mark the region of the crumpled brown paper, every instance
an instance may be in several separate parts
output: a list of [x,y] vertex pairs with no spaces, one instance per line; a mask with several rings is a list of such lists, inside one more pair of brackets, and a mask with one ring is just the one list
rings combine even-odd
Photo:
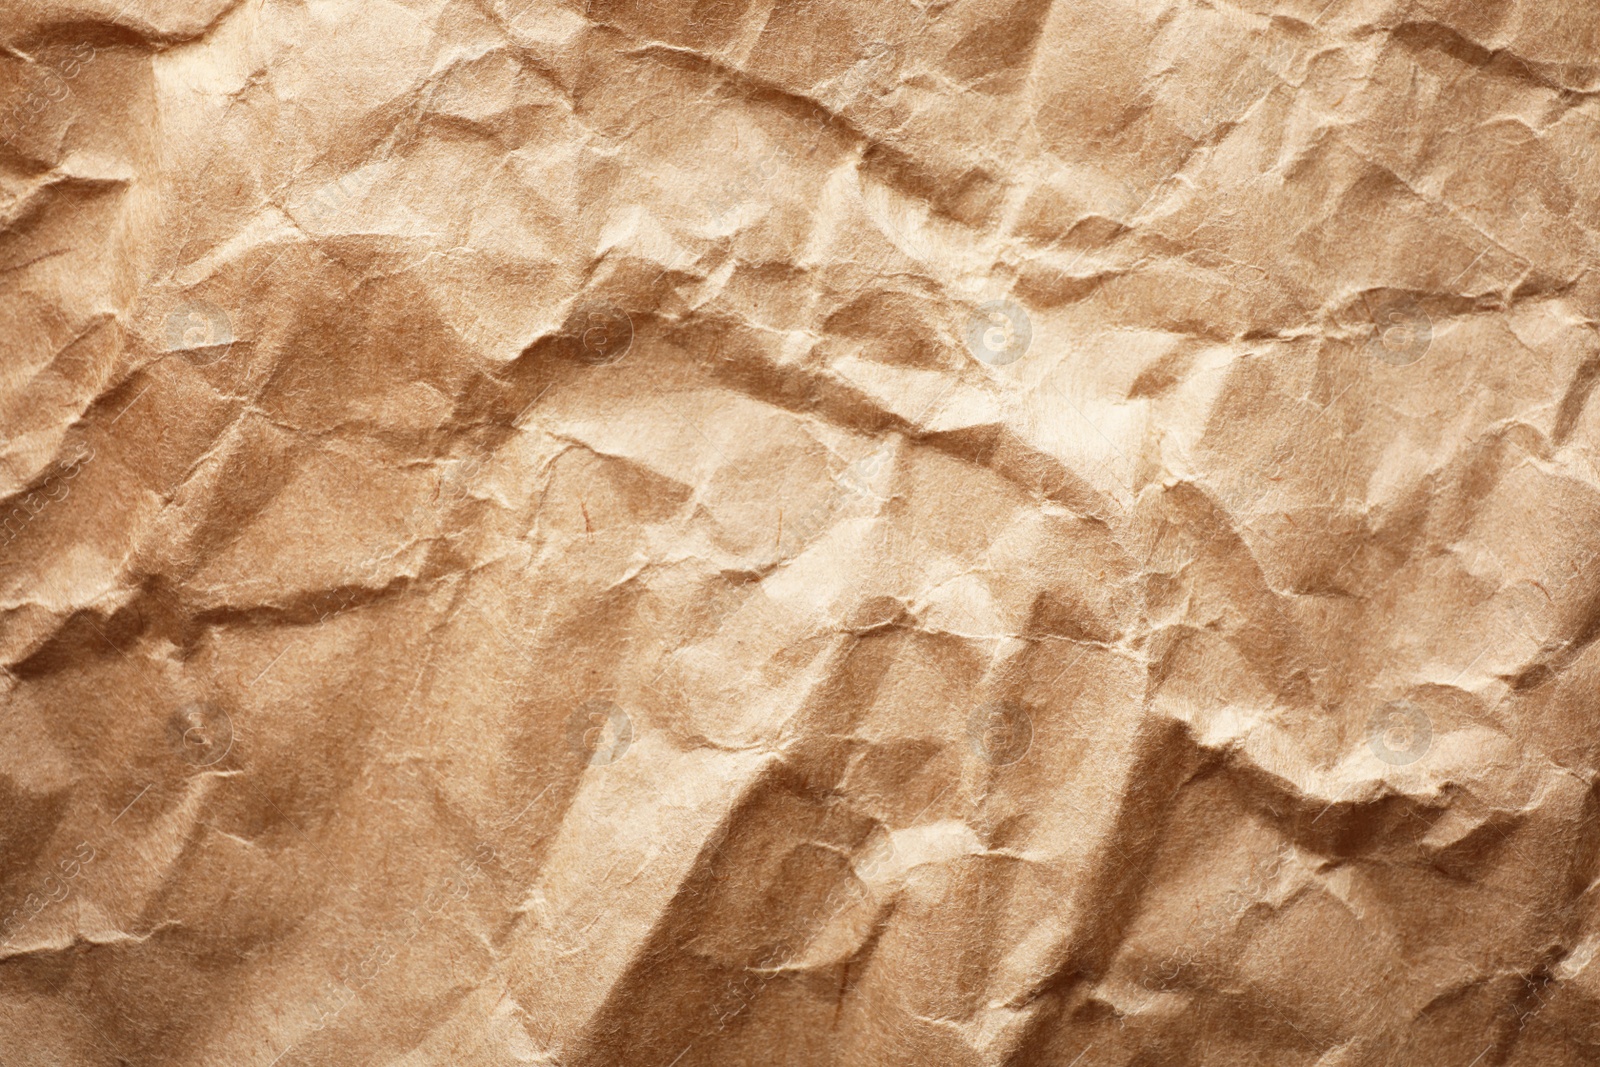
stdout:
[[1597,897],[1595,458],[1600,9],[1578,3],[1282,0],[1234,6],[1158,1],[273,3],[44,0],[0,12],[0,397],[6,426],[1,521],[0,1065],[42,1065],[1211,1065],[1578,1065],[1600,1061]]

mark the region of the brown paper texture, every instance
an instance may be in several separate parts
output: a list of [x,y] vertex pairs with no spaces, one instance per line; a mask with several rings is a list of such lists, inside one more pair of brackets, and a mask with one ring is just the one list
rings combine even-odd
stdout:
[[836,1065],[1561,1067],[1600,1062],[1596,806],[1600,479],[1592,451],[1600,357],[1600,7],[1549,0],[1279,0],[1226,5],[1181,0],[248,2],[21,0],[0,10],[0,716],[0,1065],[165,1065]]

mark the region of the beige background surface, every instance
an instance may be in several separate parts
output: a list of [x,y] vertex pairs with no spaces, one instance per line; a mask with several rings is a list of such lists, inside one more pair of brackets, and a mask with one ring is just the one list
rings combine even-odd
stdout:
[[302,3],[14,3],[0,21],[0,1065],[868,1065],[1565,1067],[1600,1058],[1596,799],[1597,469],[1600,7],[1566,2],[1084,0]]

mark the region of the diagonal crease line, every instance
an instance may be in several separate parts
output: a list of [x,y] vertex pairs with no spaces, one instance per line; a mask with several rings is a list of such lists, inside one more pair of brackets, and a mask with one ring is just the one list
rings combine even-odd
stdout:
[[248,684],[247,688],[252,687],[286,654],[288,650],[296,644],[297,640],[291,640],[269,664],[253,679]]
[[1353,381],[1327,404],[1324,406],[1308,428],[1313,427],[1326,415],[1343,396],[1357,383]]
[[1132,467],[1132,462],[1104,432],[1095,421],[1089,418],[1073,401],[1064,388],[1053,386],[1044,387],[1047,394],[1056,395],[1071,407],[1107,444],[1128,466]]
[[1493,641],[1483,647],[1480,651],[1452,680],[1449,684],[1452,688],[1459,679],[1465,675],[1488,650],[1492,646]]
[[148,384],[115,416],[109,421],[108,425],[114,425],[133,405],[139,399],[153,386],[154,382]]
[[124,1063],[132,1063],[122,1052],[88,1016],[71,1000],[64,995],[59,987],[44,975],[38,975],[56,994],[59,1001],[66,1004],[81,1018],[85,1021],[98,1037],[117,1055],[119,1062]]
[[134,799],[128,803],[116,817],[111,820],[111,825],[114,825],[126,812],[132,808],[153,785],[155,783],[151,783],[146,785]]

